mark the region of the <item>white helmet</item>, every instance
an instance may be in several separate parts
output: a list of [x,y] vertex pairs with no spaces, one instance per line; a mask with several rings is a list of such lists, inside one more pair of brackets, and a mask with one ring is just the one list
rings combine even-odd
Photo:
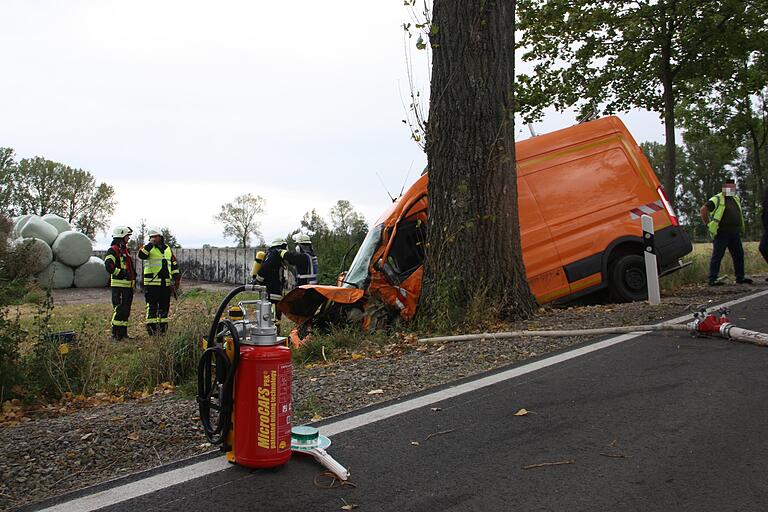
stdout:
[[113,237],[116,238],[123,238],[132,234],[133,233],[131,228],[126,226],[116,226],[113,230]]
[[312,242],[310,236],[304,233],[298,233],[294,235],[293,234],[293,238],[294,242],[301,244],[311,244]]
[[270,247],[270,248],[277,247],[285,245],[287,245],[286,241],[282,238],[276,238],[271,242]]
[[148,231],[147,236],[151,238],[151,237],[156,236],[163,236],[161,232],[158,229],[154,228],[148,228]]

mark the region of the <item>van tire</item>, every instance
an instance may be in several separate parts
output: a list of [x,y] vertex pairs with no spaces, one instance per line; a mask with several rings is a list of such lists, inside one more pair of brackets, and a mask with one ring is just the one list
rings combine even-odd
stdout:
[[625,254],[618,257],[611,265],[609,271],[609,287],[611,300],[615,302],[631,302],[645,300],[648,295],[645,265],[643,256],[636,254]]

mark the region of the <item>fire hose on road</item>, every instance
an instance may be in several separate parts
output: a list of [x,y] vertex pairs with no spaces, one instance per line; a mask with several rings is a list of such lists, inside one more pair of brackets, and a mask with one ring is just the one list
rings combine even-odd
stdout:
[[722,308],[715,312],[708,313],[704,310],[695,313],[692,321],[686,324],[676,324],[666,323],[650,325],[621,326],[602,328],[566,330],[528,330],[448,336],[424,338],[420,338],[418,342],[443,343],[480,340],[485,339],[505,339],[521,337],[556,337],[587,336],[662,331],[686,331],[695,336],[712,336],[724,338],[734,342],[746,343],[761,346],[768,347],[768,334],[737,327],[731,323],[727,316],[729,310]]

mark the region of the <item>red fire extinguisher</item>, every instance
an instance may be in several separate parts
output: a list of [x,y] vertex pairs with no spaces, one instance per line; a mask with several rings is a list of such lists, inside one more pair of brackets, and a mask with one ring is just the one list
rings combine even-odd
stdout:
[[[212,444],[219,444],[231,462],[251,468],[267,468],[281,465],[288,461],[291,455],[291,351],[285,344],[285,338],[277,337],[277,330],[272,319],[272,305],[269,301],[264,286],[246,285],[234,289],[222,302],[214,319],[198,369],[198,399],[201,420],[207,437]],[[233,297],[244,291],[256,291],[262,293],[259,301],[240,301],[234,311],[240,310],[242,314],[230,314],[229,319],[221,320],[222,314]],[[248,306],[256,310],[251,322],[245,314]],[[211,410],[217,410],[219,415],[211,415]]]

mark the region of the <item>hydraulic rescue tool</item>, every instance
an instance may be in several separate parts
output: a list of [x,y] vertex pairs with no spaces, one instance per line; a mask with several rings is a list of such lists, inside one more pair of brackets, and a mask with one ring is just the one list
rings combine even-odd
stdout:
[[[232,290],[225,298],[217,310],[207,339],[203,339],[204,351],[198,366],[198,401],[201,421],[207,438],[211,443],[220,445],[230,462],[252,468],[267,468],[283,465],[291,457],[291,351],[285,344],[285,338],[279,337],[273,319],[273,310],[265,287],[256,285],[243,285]],[[260,296],[259,300],[241,301],[229,311],[228,318],[221,319],[232,298],[244,292],[257,292]],[[253,313],[249,317],[249,306]]]

